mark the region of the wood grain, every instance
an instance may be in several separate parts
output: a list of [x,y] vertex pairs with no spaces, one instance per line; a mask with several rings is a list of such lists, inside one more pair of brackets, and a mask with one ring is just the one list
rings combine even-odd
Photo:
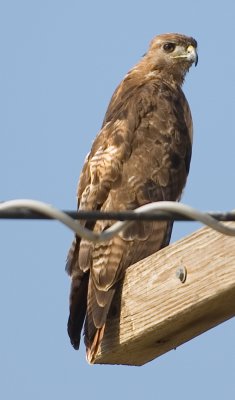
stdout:
[[[102,344],[95,360],[95,364],[115,364],[142,365],[189,340],[235,315],[235,238],[223,235],[208,228],[202,228],[191,235],[175,243],[134,265],[127,270],[124,281],[120,283],[109,316]],[[183,284],[177,275],[178,268],[185,268],[187,272],[186,280]],[[227,225],[234,226],[234,222]]]

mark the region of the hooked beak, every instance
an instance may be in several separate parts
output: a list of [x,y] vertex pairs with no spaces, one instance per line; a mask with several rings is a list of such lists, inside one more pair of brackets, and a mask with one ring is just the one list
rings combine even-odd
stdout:
[[197,51],[194,46],[190,45],[189,45],[187,49],[186,58],[190,61],[194,62],[195,64],[195,66],[197,66],[198,60],[198,56]]
[[189,45],[186,50],[181,47],[180,50],[177,55],[176,55],[171,58],[180,59],[184,59],[190,62],[191,63],[195,63],[195,67],[197,65],[198,61],[198,56],[196,48],[192,45]]

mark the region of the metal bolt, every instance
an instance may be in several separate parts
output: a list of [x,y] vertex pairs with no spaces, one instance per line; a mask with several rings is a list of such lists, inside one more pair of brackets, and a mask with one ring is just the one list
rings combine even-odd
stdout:
[[185,267],[183,266],[181,267],[179,267],[176,271],[176,276],[183,284],[186,280],[187,276],[187,271]]

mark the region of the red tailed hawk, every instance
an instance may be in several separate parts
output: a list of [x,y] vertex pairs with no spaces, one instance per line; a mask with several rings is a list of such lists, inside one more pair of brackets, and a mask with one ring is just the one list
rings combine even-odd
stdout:
[[[164,34],[155,37],[151,42],[149,49],[137,65],[129,71],[115,91],[108,107],[101,130],[98,134],[87,157],[79,180],[77,196],[79,210],[100,210],[104,211],[131,210],[147,203],[165,200],[178,201],[186,182],[190,164],[192,141],[192,121],[189,106],[181,88],[186,74],[192,64],[197,64],[197,43],[193,38],[178,34]],[[88,361],[93,362],[103,336],[108,312],[115,292],[116,284],[124,275],[126,268],[169,244],[173,223],[164,221],[134,222],[110,241],[95,244],[76,236],[69,252],[66,270],[72,278],[70,300],[70,313],[68,323],[68,333],[74,349],[79,349],[81,331],[84,323],[84,334]],[[102,232],[111,225],[113,221],[82,222],[82,224],[96,232]]]

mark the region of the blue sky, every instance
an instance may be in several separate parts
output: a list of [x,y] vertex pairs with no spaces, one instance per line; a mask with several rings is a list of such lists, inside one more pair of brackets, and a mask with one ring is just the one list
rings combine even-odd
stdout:
[[[199,43],[199,63],[197,68],[192,68],[187,77],[184,89],[192,110],[194,122],[194,147],[190,174],[183,201],[202,210],[228,210],[235,207],[235,179],[234,156],[235,142],[234,121],[235,103],[234,78],[235,62],[234,45],[235,27],[234,23],[235,9],[234,1],[177,1],[159,2],[155,0],[135,1],[57,1],[53,0],[27,1],[8,0],[0,3],[1,63],[0,67],[1,147],[0,167],[1,189],[0,199],[31,198],[46,201],[60,208],[74,209],[76,205],[76,186],[84,158],[100,126],[109,100],[117,84],[147,49],[150,40],[158,33],[178,32],[194,36]],[[76,353],[70,345],[66,331],[68,307],[69,280],[64,271],[67,250],[72,239],[72,233],[56,222],[0,221],[1,244],[0,261],[1,276],[0,290],[1,339],[0,344],[0,399],[45,399],[86,398],[107,399],[133,398],[166,399],[230,398],[235,396],[234,347],[234,320],[229,321],[142,367],[106,366],[90,366],[86,363],[84,348]],[[199,225],[195,223],[177,223],[171,240],[174,241],[197,229]]]

